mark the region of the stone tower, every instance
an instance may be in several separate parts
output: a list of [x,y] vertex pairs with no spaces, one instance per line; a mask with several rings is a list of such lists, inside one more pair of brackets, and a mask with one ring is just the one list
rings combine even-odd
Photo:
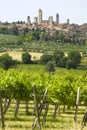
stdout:
[[67,24],[71,23],[70,22],[69,18],[68,20],[67,18]]
[[57,12],[56,17],[56,23],[58,26],[59,22],[59,14]]
[[27,23],[29,27],[31,25],[30,16],[27,16]]
[[53,16],[50,16],[49,19],[49,25],[52,26],[53,24]]
[[38,18],[39,22],[38,20],[39,24],[42,22],[42,10],[40,8],[38,14]]
[[37,29],[38,26],[38,18],[36,17],[34,17],[34,22],[36,26]]

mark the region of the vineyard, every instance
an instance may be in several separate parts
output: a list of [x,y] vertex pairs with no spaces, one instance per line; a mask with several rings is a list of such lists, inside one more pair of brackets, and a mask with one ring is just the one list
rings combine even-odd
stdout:
[[[4,127],[8,130],[20,130],[21,128],[24,130],[33,129],[52,130],[63,130],[71,130],[76,128],[78,130],[81,128],[81,124],[87,104],[87,74],[86,76],[87,71],[78,71],[70,70],[62,72],[62,73],[58,72],[51,74],[44,72],[45,71],[31,72],[26,70],[22,70],[10,69],[8,71],[0,70],[0,100],[1,120],[1,125],[0,127]],[[80,88],[80,99],[78,109],[77,119],[74,119],[74,117],[76,109],[76,105],[77,91],[79,86]],[[87,129],[86,125],[83,130]],[[75,123],[77,124],[75,127]]]

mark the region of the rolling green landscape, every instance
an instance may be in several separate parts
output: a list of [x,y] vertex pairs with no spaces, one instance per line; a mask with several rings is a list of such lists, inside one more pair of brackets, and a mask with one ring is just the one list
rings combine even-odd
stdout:
[[[0,101],[1,115],[1,122],[0,129],[11,130],[33,130],[33,129],[37,130],[42,129],[40,130],[86,130],[87,128],[85,125],[83,129],[81,129],[83,117],[86,109],[87,103],[87,53],[86,55],[87,49],[87,44],[79,44],[67,43],[56,41],[57,42],[51,41],[38,40],[26,41],[21,41],[19,36],[12,35],[0,34],[0,89],[0,95],[2,100]],[[80,61],[74,66],[71,65],[71,60],[68,55],[72,52],[77,52],[78,57],[75,61],[79,58]],[[35,94],[33,90],[35,85],[37,93],[38,110],[36,109],[34,96]],[[76,112],[76,103],[78,87],[80,87],[80,94],[78,108]],[[35,128],[32,127],[36,116],[37,118],[39,113],[39,117],[36,124]],[[44,100],[44,102],[42,101],[46,90],[48,91]],[[77,113],[76,117],[77,119],[75,121],[75,112]],[[23,60],[23,55],[27,57]],[[25,62],[28,57],[29,62]],[[44,60],[43,54],[47,59]],[[7,58],[6,62],[2,59]],[[81,57],[78,56],[81,52]],[[64,65],[67,64],[68,68]],[[4,64],[8,62],[10,64]],[[46,63],[49,61],[50,64]],[[53,67],[51,69],[48,67]],[[55,66],[54,64],[55,61]]]
[[87,130],[87,13],[87,0],[52,0],[37,0],[39,1],[19,0],[1,0],[0,3],[0,130]]

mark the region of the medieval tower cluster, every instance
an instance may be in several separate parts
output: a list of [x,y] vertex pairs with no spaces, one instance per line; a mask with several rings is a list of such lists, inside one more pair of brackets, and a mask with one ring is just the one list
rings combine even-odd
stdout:
[[[34,17],[34,21],[35,22],[31,23],[30,16],[27,16],[27,22],[28,26],[36,27],[37,28],[39,26],[47,27],[48,26],[52,27],[53,25],[57,25],[55,26],[59,25],[59,15],[57,12],[56,17],[56,21],[53,20],[53,16],[48,17],[48,20],[43,20],[43,16],[42,11],[40,8],[38,12],[38,17]],[[67,21],[69,24],[69,19]]]

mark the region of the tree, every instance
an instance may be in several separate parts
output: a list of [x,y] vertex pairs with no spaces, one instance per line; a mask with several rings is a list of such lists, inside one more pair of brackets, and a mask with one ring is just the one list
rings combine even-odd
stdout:
[[22,32],[17,38],[17,45],[19,45],[23,44],[24,40],[24,36]]
[[40,38],[42,41],[46,41],[46,42],[51,40],[51,35],[50,34],[46,32],[42,32],[40,36]]
[[10,66],[12,66],[13,63],[12,58],[12,57],[7,54],[2,54],[4,55],[0,56],[0,67],[1,67],[6,70],[8,70]]
[[8,31],[6,27],[0,27],[0,33],[5,34],[7,34],[7,30]]
[[53,60],[55,63],[57,67],[65,67],[66,66],[66,62],[67,58],[64,56],[64,52],[63,52],[59,50],[57,52],[56,50],[53,54]]
[[37,42],[40,38],[39,34],[40,36],[39,32],[33,32],[34,41],[35,40],[37,40]]
[[50,61],[47,63],[46,70],[47,71],[50,73],[55,71],[54,67],[54,63],[51,61]]
[[34,39],[33,32],[28,32],[26,36],[25,35],[25,40],[26,42],[30,42]]
[[67,60],[66,65],[66,67],[67,69],[76,68],[76,65],[72,63],[74,62],[71,60]]
[[69,51],[68,58],[68,59],[66,63],[66,68],[71,69],[69,68],[74,68],[75,69],[76,68],[79,63],[80,65],[81,59],[81,54],[77,51],[71,51],[70,53]]
[[27,64],[31,63],[31,55],[27,52],[23,53],[22,54],[22,62],[25,64]]
[[65,68],[66,66],[67,57],[63,57],[58,60],[60,61],[57,61],[56,66],[60,67]]
[[63,33],[59,33],[58,36],[58,40],[63,42],[64,40],[64,34]]
[[52,60],[52,55],[44,54],[43,54],[40,59],[40,61],[42,64],[46,64],[50,61]]
[[17,27],[15,26],[10,30],[12,30],[12,34],[18,36],[19,32]]
[[24,28],[23,33],[24,37],[28,32],[29,31],[28,28]]

